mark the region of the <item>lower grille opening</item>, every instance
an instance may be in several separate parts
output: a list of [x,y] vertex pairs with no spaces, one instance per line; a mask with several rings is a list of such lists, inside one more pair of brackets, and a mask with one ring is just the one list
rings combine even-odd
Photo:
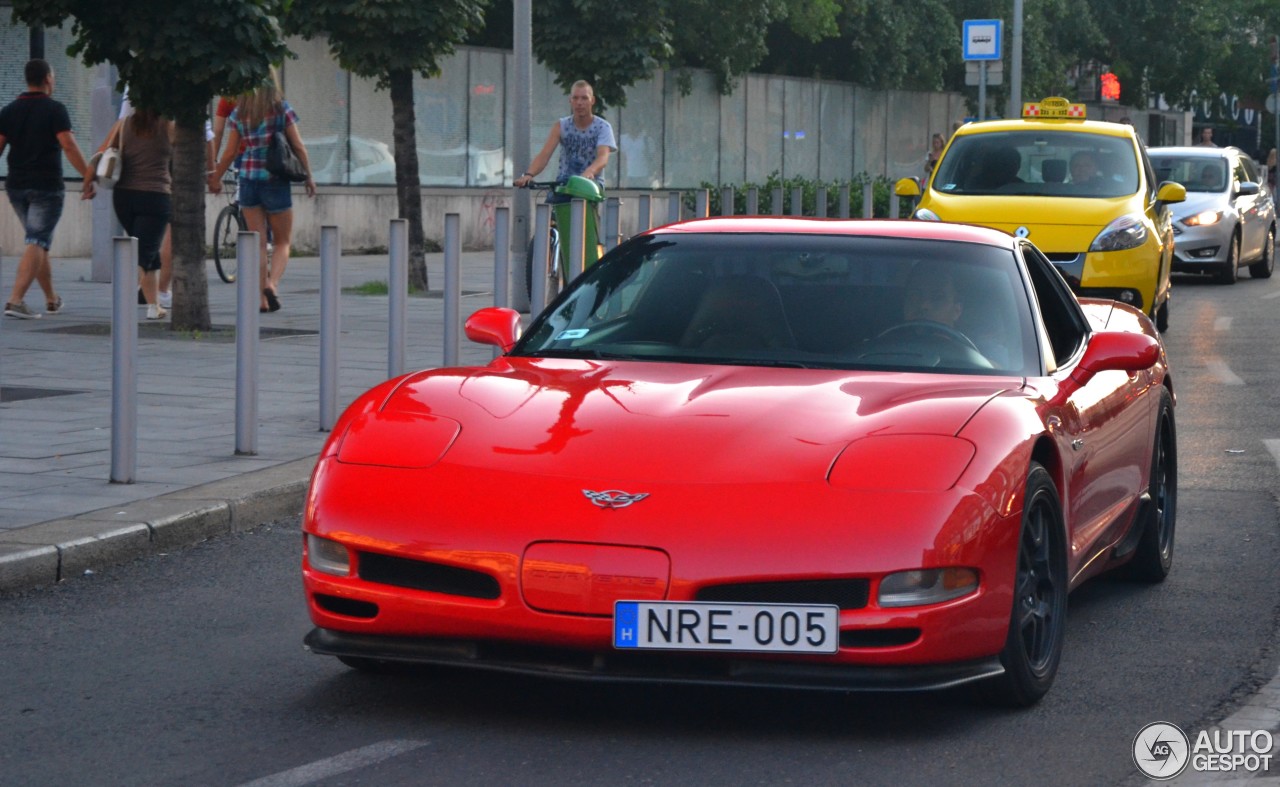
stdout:
[[480,599],[498,599],[502,593],[496,578],[482,572],[434,563],[360,551],[358,555],[358,574],[361,579],[387,585]]
[[844,648],[881,648],[907,645],[917,640],[921,634],[921,630],[917,628],[884,628],[882,629],[845,630],[840,632],[840,646]]
[[318,593],[313,596],[317,605],[326,611],[336,614],[358,618],[371,619],[377,616],[378,608],[376,604],[358,600]]
[[749,603],[820,604],[836,605],[841,610],[863,609],[867,605],[869,593],[869,579],[837,579],[726,584],[704,587],[697,592],[696,599],[702,601]]

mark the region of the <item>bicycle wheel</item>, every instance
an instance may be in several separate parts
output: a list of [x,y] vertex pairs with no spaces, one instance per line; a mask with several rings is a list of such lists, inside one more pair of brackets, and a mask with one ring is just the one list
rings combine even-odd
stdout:
[[221,279],[227,283],[232,283],[236,280],[237,264],[237,233],[248,228],[237,205],[228,205],[222,209],[215,222],[214,234],[213,253],[216,268]]
[[[562,278],[559,266],[556,262],[560,257],[560,247],[558,231],[554,225],[550,229],[549,243],[550,245],[549,256],[552,263],[543,275],[547,277],[547,299],[548,303],[558,294],[562,284]],[[525,264],[526,295],[532,301],[533,267],[533,241],[529,242],[527,249]]]

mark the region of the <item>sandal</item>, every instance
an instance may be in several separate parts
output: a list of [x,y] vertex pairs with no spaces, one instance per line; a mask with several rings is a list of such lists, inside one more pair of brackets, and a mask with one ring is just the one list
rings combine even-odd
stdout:
[[265,288],[263,292],[268,304],[268,310],[272,312],[280,310],[281,304],[277,294],[273,288]]

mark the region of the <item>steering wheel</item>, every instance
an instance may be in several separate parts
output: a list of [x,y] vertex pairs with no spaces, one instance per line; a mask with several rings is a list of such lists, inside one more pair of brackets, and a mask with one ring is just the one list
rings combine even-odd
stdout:
[[[904,351],[930,359],[925,365],[940,366],[944,360],[960,362],[978,368],[993,368],[992,363],[965,334],[945,324],[930,320],[917,319],[896,324],[883,331],[870,341],[873,348],[858,357],[863,358],[876,355],[897,354],[887,348],[875,349],[876,344],[901,345]],[[926,348],[913,346],[913,340],[924,339],[931,353],[926,355]],[[953,352],[939,352],[939,343]]]

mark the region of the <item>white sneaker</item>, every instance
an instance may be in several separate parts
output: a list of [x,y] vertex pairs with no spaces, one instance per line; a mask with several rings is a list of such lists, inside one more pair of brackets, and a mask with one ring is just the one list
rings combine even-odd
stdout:
[[157,305],[153,304],[148,306],[146,318],[148,320],[157,320],[167,318],[168,313],[165,309]]
[[42,317],[40,313],[32,311],[23,301],[16,304],[5,303],[3,312],[5,316],[21,319],[38,319]]
[[157,300],[159,306],[166,309],[171,308],[172,304],[172,295],[171,291],[162,291],[158,291],[158,296]]

